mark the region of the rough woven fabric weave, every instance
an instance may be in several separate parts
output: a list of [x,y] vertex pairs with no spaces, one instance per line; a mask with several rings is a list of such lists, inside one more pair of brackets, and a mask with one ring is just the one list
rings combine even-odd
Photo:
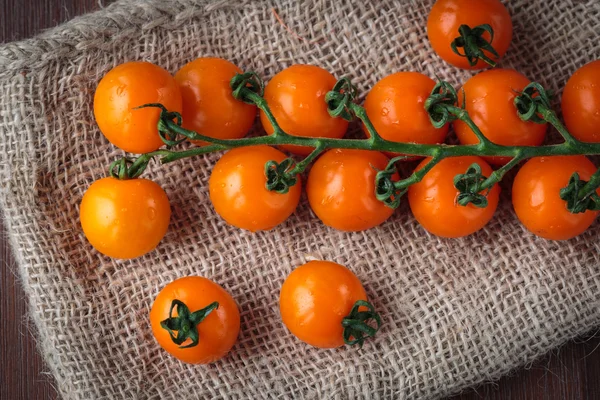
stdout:
[[[24,288],[28,296],[42,352],[62,396],[67,399],[125,398],[436,398],[497,377],[532,360],[565,341],[600,325],[600,226],[597,222],[587,233],[569,242],[557,243],[535,238],[520,226],[510,207],[510,182],[505,182],[501,205],[493,221],[483,231],[468,238],[448,241],[428,234],[415,222],[406,204],[383,226],[363,233],[341,233],[322,226],[304,200],[294,216],[273,231],[253,234],[228,226],[214,213],[207,194],[207,182],[216,154],[160,167],[154,164],[146,176],[158,182],[168,193],[173,211],[169,232],[156,251],[133,261],[115,261],[99,254],[86,242],[78,222],[78,205],[87,186],[105,175],[108,163],[123,153],[105,141],[93,121],[92,98],[97,81],[112,67],[127,60],[150,60],[173,72],[196,56],[217,55],[268,77],[295,62],[321,65],[339,77],[349,75],[364,93],[380,78],[397,70],[415,70],[460,84],[470,75],[447,65],[434,54],[425,35],[426,15],[433,1],[335,1],[208,2],[141,0],[119,2],[93,14],[77,18],[36,38],[0,47],[0,201]],[[381,313],[385,324],[377,337],[360,349],[319,350],[300,343],[281,324],[278,309],[278,289],[291,270],[312,257],[348,265],[364,282],[371,301]],[[148,321],[148,310],[159,289],[176,278],[196,274],[216,280],[232,293],[241,310],[242,330],[237,344],[226,358],[210,366],[186,366],[163,352],[153,340]],[[503,66],[515,68],[559,93],[574,69],[600,56],[600,2],[593,0],[514,0],[509,5],[516,33]],[[276,20],[274,9],[286,26]]]

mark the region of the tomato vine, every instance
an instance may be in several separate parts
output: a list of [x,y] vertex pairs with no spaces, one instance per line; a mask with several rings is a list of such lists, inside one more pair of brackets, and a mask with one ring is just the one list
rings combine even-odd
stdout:
[[[234,139],[217,139],[183,128],[181,114],[167,110],[162,104],[146,104],[138,108],[156,107],[161,109],[158,130],[161,138],[168,148],[144,154],[133,160],[126,158],[114,161],[110,166],[111,175],[120,179],[139,177],[151,159],[158,156],[162,164],[194,156],[241,147],[260,145],[279,146],[284,145],[307,146],[315,149],[299,163],[291,158],[284,161],[283,166],[273,161],[265,164],[265,173],[268,179],[267,187],[280,193],[286,193],[290,186],[296,183],[295,176],[300,173],[324,151],[333,148],[371,150],[402,154],[404,156],[392,159],[385,170],[379,171],[376,178],[377,198],[392,208],[399,206],[399,200],[409,186],[418,182],[440,161],[447,157],[474,156],[509,157],[510,161],[487,177],[481,176],[470,179],[464,179],[466,175],[478,175],[477,168],[471,168],[462,175],[456,176],[457,188],[461,195],[461,205],[473,204],[484,208],[486,203],[480,196],[472,195],[488,190],[501,180],[505,174],[523,160],[534,157],[566,155],[600,155],[600,143],[589,143],[578,141],[566,129],[550,106],[550,95],[539,83],[531,83],[515,99],[515,111],[522,120],[537,123],[551,123],[564,138],[564,143],[541,146],[505,146],[496,144],[487,139],[470,117],[463,104],[458,106],[457,91],[447,82],[439,80],[424,105],[434,126],[439,127],[455,120],[460,120],[467,124],[480,141],[475,145],[424,144],[393,142],[384,139],[377,133],[364,108],[356,103],[357,91],[348,78],[342,78],[325,97],[330,115],[348,120],[357,119],[363,123],[371,136],[366,139],[341,139],[292,136],[280,127],[263,96],[263,83],[254,72],[235,75],[230,84],[234,98],[255,106],[263,111],[274,128],[273,135]],[[600,185],[600,168],[589,182],[582,181],[574,175],[564,193],[565,200],[569,196],[568,204],[570,211],[575,213],[598,209],[600,202],[595,191]],[[397,172],[395,164],[398,160],[410,156],[431,157],[427,165],[404,179],[393,182],[391,176]],[[207,142],[206,146],[178,151],[171,149],[185,140],[199,140]],[[577,193],[577,199],[572,200],[574,189]]]

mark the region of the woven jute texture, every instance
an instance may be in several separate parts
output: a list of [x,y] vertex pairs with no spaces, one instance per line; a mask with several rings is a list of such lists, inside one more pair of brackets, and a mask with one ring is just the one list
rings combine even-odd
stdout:
[[[329,1],[215,2],[143,0],[119,2],[93,14],[77,18],[34,39],[0,47],[0,202],[43,355],[63,397],[69,399],[124,398],[437,398],[497,377],[531,361],[567,340],[600,325],[600,224],[564,244],[536,238],[519,225],[510,205],[510,180],[503,183],[502,203],[493,221],[482,231],[465,239],[445,240],[424,232],[404,204],[386,224],[363,233],[341,233],[323,226],[303,199],[295,215],[272,231],[253,234],[226,225],[212,209],[206,185],[217,155],[185,160],[161,167],[154,163],[145,176],[158,182],[168,193],[173,210],[169,232],[154,252],[136,260],[118,261],[102,256],[87,243],[79,226],[78,207],[84,191],[95,180],[107,175],[107,164],[124,153],[109,144],[96,128],[92,111],[93,89],[110,68],[129,60],[150,60],[173,72],[195,57],[212,55],[231,60],[245,70],[255,70],[267,79],[294,62],[320,65],[340,77],[348,74],[364,93],[381,77],[396,71],[413,70],[460,85],[470,75],[445,64],[433,53],[426,36],[426,17],[432,1]],[[282,281],[295,267],[313,258],[334,261],[350,267],[364,283],[370,299],[385,322],[378,336],[360,349],[317,350],[297,341],[281,324],[277,299]],[[515,68],[559,94],[569,75],[585,63],[600,56],[600,3],[595,0],[513,0],[509,4],[516,35],[502,66]],[[147,315],[156,293],[171,280],[188,275],[203,275],[221,284],[235,297],[241,311],[242,328],[238,342],[226,358],[210,366],[188,366],[165,354],[153,339]]]

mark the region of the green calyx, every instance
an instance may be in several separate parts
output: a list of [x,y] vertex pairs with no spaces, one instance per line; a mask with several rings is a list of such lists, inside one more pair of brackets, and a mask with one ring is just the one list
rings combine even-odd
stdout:
[[[214,302],[204,308],[192,313],[185,304],[179,300],[175,299],[171,305],[168,318],[160,322],[160,326],[164,329],[168,331],[172,341],[183,349],[196,346],[199,342],[199,335],[197,327],[212,311],[218,308],[219,302]],[[188,340],[192,340],[190,344],[181,347],[181,345]],[[172,314],[176,307],[178,316],[174,317]]]
[[385,169],[378,171],[377,172],[375,180],[376,189],[375,193],[377,200],[381,201],[387,206],[394,209],[398,208],[401,202],[401,200],[408,190],[408,185],[404,186],[402,181],[393,180],[394,175],[398,174],[398,170],[396,166],[396,162],[406,159],[406,156],[400,156],[394,158],[389,161]]
[[[499,59],[499,55],[492,45],[494,34],[493,28],[488,24],[483,24],[472,28],[467,25],[461,25],[458,30],[459,36],[452,41],[451,46],[454,53],[462,57],[466,57],[470,66],[475,66],[480,59],[492,67],[496,67],[496,61],[488,56],[486,52],[493,56],[496,60]],[[484,38],[485,32],[491,36],[489,41]]]
[[[344,342],[349,345],[353,345],[358,344],[361,348],[365,339],[374,336],[380,328],[381,324],[381,319],[379,314],[375,311],[373,306],[369,302],[362,300],[358,300],[353,306],[349,315],[342,320]],[[360,310],[361,307],[367,308],[367,310]]]
[[111,177],[122,180],[133,179],[139,177],[143,172],[147,166],[151,158],[143,157],[143,156],[135,160],[127,157],[120,158],[114,161],[110,164],[109,169],[109,173]]
[[267,190],[276,192],[280,194],[284,194],[289,192],[290,187],[294,186],[297,182],[297,175],[294,170],[295,161],[291,158],[286,158],[280,163],[270,160],[265,165],[265,175],[267,179],[266,186]]
[[352,120],[354,116],[351,107],[357,95],[357,88],[351,83],[349,78],[346,77],[339,80],[334,86],[331,91],[328,92],[325,97],[325,101],[328,106],[328,111],[331,116],[335,118],[339,117],[348,121]]
[[567,209],[572,213],[583,213],[589,210],[592,211],[600,211],[600,195],[598,195],[597,190],[600,185],[600,169],[589,181],[581,180],[578,173],[574,173],[571,177],[567,186],[560,191],[560,195],[561,199],[565,200],[567,204]]
[[429,115],[432,125],[438,129],[462,116],[462,110],[464,110],[464,100],[460,110],[456,106],[458,100],[458,96],[454,87],[447,82],[443,81],[438,81],[434,87],[430,95],[425,102],[425,109]]
[[543,118],[551,109],[551,105],[552,93],[544,89],[539,83],[533,82],[525,87],[514,100],[514,104],[517,110],[517,113],[520,119],[527,122],[529,121],[540,124],[548,122],[547,118]]
[[[457,175],[454,179],[454,186],[459,192],[456,201],[460,206],[467,206],[468,204],[472,204],[477,207],[484,208],[488,205],[487,196],[492,187],[485,187],[484,184],[488,178],[484,176],[483,177],[481,168],[479,164],[473,163],[464,174]],[[486,194],[481,194],[484,190]]]
[[244,73],[235,75],[230,82],[230,86],[232,90],[232,94],[235,99],[245,102],[245,103],[255,105],[254,100],[248,96],[250,92],[262,97],[264,93],[264,83],[256,73],[252,71]]

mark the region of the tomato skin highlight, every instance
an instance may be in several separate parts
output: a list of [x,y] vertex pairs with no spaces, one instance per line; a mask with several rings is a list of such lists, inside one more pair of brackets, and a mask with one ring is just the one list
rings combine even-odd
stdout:
[[[444,143],[450,125],[445,125],[441,128],[435,128],[432,124],[424,105],[435,85],[434,81],[421,73],[413,72],[399,72],[388,76],[379,81],[368,94],[365,100],[364,107],[371,122],[381,137],[386,140],[396,142],[429,144]],[[386,153],[389,157],[393,157],[398,154]],[[368,136],[370,136],[364,125],[363,129]]]
[[[506,69],[493,69],[482,72],[469,79],[458,93],[459,104],[463,103],[464,96],[466,96],[466,110],[473,121],[480,129],[485,137],[494,143],[507,146],[540,146],[544,141],[548,125],[522,121],[519,117],[514,102],[515,97],[531,82],[523,75],[514,70]],[[457,119],[453,124],[457,136],[461,144],[469,145],[478,143],[478,139],[468,125]],[[504,165],[511,159],[506,157],[483,157],[488,162],[495,165]]]
[[[240,315],[236,302],[226,290],[211,280],[198,276],[189,276],[172,281],[160,291],[153,304],[150,313],[150,320],[153,334],[160,346],[170,354],[183,362],[194,364],[207,364],[215,362],[225,356],[236,342],[240,328]],[[183,349],[172,341],[168,331],[160,326],[160,322],[170,317],[169,313],[173,300],[180,300],[193,312],[204,308],[215,301],[219,303],[218,308],[214,310],[201,322],[197,325],[199,340],[196,346]],[[190,339],[181,345],[186,346]],[[176,309],[172,315],[177,316]]]
[[290,332],[304,342],[312,346],[320,348],[335,348],[344,345],[342,321],[350,312],[357,300],[367,300],[367,295],[361,283],[354,273],[342,265],[326,261],[310,261],[294,270],[287,278],[282,286],[280,294],[280,311],[283,322]]
[[592,162],[584,156],[553,156],[551,157],[537,157],[531,159],[521,167],[514,180],[512,191],[512,200],[514,209],[521,223],[532,233],[543,238],[553,240],[568,240],[585,232],[594,222],[598,215],[597,211],[587,211],[583,213],[574,214],[568,211],[566,202],[560,198],[560,190],[568,185],[569,180],[574,172],[579,173],[580,179],[588,181],[597,169]]
[[[341,118],[330,117],[325,99],[325,95],[332,90],[336,82],[335,77],[322,68],[316,66],[298,64],[285,69],[274,76],[265,87],[264,96],[277,122],[283,131],[294,136],[313,137],[342,138],[345,134],[349,123]],[[301,155],[307,155],[311,152],[312,148],[304,146],[283,145],[282,150]],[[275,131],[265,113],[261,111],[260,118],[265,131],[270,135]]]
[[140,154],[154,151],[164,145],[159,135],[157,127],[160,112],[158,108],[133,109],[142,105],[152,103],[161,103],[170,111],[182,112],[182,102],[181,93],[177,84],[169,72],[158,66],[148,62],[127,62],[112,69],[102,78],[97,87],[94,97],[94,115],[99,129],[110,142],[119,148],[127,152]]
[[[476,232],[483,228],[492,218],[498,205],[500,189],[497,183],[490,191],[488,197],[488,206],[484,208],[479,208],[471,204],[463,207],[455,202],[459,192],[455,187],[453,180],[456,175],[465,173],[472,164],[476,163],[481,167],[483,176],[489,177],[492,172],[491,168],[482,158],[472,156],[444,158],[427,173],[421,181],[409,187],[408,194],[409,204],[414,216],[424,229],[435,235],[447,238],[455,238],[467,236]],[[430,159],[428,158],[420,163],[416,170],[423,168]]]
[[[257,113],[257,107],[234,99],[230,85],[231,78],[243,71],[230,62],[220,58],[210,57],[203,57],[190,62],[184,66],[175,74],[175,78],[181,90],[183,101],[183,127],[207,136],[220,139],[238,139],[244,137],[252,127]],[[191,141],[199,145],[207,145],[202,141]]]
[[215,165],[209,180],[209,188],[210,198],[217,213],[229,224],[253,232],[261,230],[269,230],[282,223],[295,211],[300,198],[302,185],[300,176],[297,177],[298,181],[294,186],[290,187],[288,193],[282,194],[266,189],[265,163],[272,160],[279,163],[287,158],[285,154],[278,150],[268,146],[250,146],[252,147],[236,148],[226,152]]
[[[494,38],[491,44],[502,59],[510,45],[512,39],[513,27],[510,15],[505,6],[498,0],[438,0],[431,9],[427,23],[427,31],[430,42],[435,52],[444,60],[450,64],[463,69],[474,70],[487,68],[490,66],[480,59],[475,66],[471,66],[466,57],[461,57],[452,51],[451,44],[459,36],[459,27],[464,24],[472,28],[488,23],[494,31]],[[484,53],[493,60],[498,62],[492,54],[486,51]],[[486,32],[483,37],[489,41],[491,36]],[[463,54],[465,49],[459,49]]]
[[[375,179],[377,171],[385,169],[389,160],[382,152],[359,150],[333,149],[324,153],[314,164],[309,173],[307,184],[307,195],[312,210],[325,225],[343,231],[360,231],[372,228],[383,223],[395,212],[375,197]],[[400,178],[395,174],[394,179]]]
[[85,236],[95,249],[103,254],[114,258],[127,259],[139,257],[153,250],[164,236],[168,228],[171,212],[168,198],[163,189],[153,181],[139,178],[127,180],[121,180],[111,177],[107,177],[96,181],[88,188],[82,199],[80,207],[80,220]]
[[600,60],[596,60],[585,65],[576,71],[568,81],[564,89],[562,100],[562,111],[566,126],[569,132],[577,139],[584,142],[596,143],[600,143]]

